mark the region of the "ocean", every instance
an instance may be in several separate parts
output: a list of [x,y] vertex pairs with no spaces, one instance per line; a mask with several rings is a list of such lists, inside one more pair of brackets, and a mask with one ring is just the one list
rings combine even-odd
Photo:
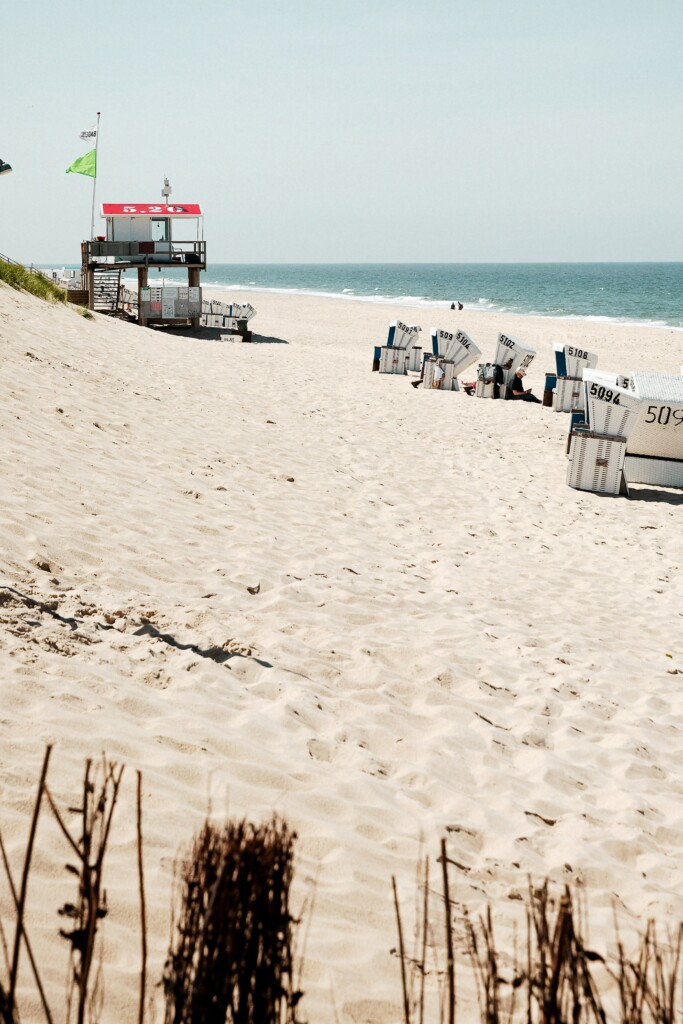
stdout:
[[[610,263],[464,264],[460,263],[406,264],[210,264],[201,280],[204,288],[218,287],[237,291],[243,289],[330,295],[369,301],[435,306],[461,301],[466,308],[510,313],[683,327],[683,263]],[[170,270],[163,275],[170,282],[186,280],[186,272]]]

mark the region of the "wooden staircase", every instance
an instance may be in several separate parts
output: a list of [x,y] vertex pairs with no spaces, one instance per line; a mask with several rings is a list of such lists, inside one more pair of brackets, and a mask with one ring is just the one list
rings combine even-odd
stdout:
[[103,313],[116,314],[121,311],[119,303],[121,271],[105,265],[100,268],[95,267],[93,277],[93,309]]

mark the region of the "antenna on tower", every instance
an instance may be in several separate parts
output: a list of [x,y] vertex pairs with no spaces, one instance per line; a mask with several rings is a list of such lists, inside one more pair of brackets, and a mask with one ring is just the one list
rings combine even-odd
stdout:
[[168,204],[168,199],[172,192],[168,177],[164,177],[164,183],[161,194],[163,198],[164,196],[167,204]]

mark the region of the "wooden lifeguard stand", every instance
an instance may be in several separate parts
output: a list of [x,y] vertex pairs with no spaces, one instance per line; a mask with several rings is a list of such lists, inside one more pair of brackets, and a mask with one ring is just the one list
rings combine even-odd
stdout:
[[[83,278],[89,308],[114,313],[120,309],[120,277],[124,270],[137,269],[138,289],[137,320],[140,325],[158,324],[167,325],[191,323],[192,328],[199,328],[202,309],[200,273],[206,269],[206,244],[203,238],[203,212],[200,204],[186,203],[169,204],[170,187],[166,178],[162,195],[166,203],[102,203],[101,216],[106,219],[106,235],[82,243]],[[149,269],[187,268],[187,287],[154,286],[149,284]],[[179,221],[183,230],[179,234],[188,235],[187,221],[195,222],[196,239],[174,238],[174,223]]]

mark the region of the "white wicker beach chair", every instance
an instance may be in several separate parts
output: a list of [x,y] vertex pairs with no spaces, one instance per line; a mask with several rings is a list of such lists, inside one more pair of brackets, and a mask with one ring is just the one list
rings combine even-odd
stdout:
[[500,333],[497,342],[494,363],[502,368],[502,381],[499,385],[499,397],[507,397],[507,391],[511,381],[518,370],[527,370],[533,361],[536,354],[535,350],[528,345],[504,333]]
[[560,346],[554,344],[557,374],[552,406],[556,412],[567,412],[584,411],[584,389],[582,385],[583,372],[596,367],[598,356],[583,349],[568,345]]
[[567,484],[576,489],[616,495],[623,492],[627,493],[624,472],[626,440],[620,437],[608,436],[585,430],[576,432],[572,435],[567,473]]
[[399,321],[392,321],[389,326],[389,330],[386,345],[381,347],[379,369],[380,373],[394,373],[405,374],[408,370],[420,372],[422,363],[422,352],[421,347],[416,345],[422,328],[417,325],[407,325]]
[[256,309],[249,303],[227,303],[217,300],[202,300],[202,306],[201,325],[208,328],[221,329],[228,333],[241,335],[243,341],[251,341],[252,336],[248,326],[249,321],[256,315]]
[[679,488],[683,488],[683,376],[636,371],[630,375],[629,391],[640,400],[640,412],[638,420],[628,439],[625,467],[626,478],[631,483],[644,483]]
[[[454,364],[439,357],[430,356],[425,360],[423,376],[423,390],[425,391],[437,388],[442,391],[459,391],[459,384],[457,378],[454,374]],[[435,382],[435,372],[438,365],[443,371],[443,376],[437,385]]]
[[618,437],[628,440],[639,419],[641,408],[641,401],[633,393],[617,383],[619,375],[603,373],[595,370],[585,370],[583,374],[584,404],[586,415],[586,421],[591,431],[607,436]]
[[[482,356],[478,347],[464,331],[459,330],[454,332],[438,329],[431,329],[431,341],[432,353],[425,363],[425,375],[430,364],[438,362],[444,370],[444,377],[441,383],[441,390],[459,390],[458,375]],[[433,369],[428,373],[433,374]],[[425,379],[425,389],[427,384]]]

